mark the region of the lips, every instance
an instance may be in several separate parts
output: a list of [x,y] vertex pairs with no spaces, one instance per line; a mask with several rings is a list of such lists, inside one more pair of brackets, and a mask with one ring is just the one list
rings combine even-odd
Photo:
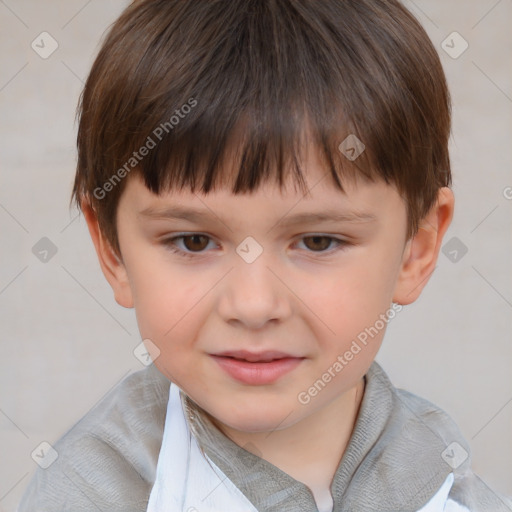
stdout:
[[252,352],[243,350],[241,351],[229,351],[216,354],[210,354],[212,358],[220,368],[233,379],[243,384],[254,386],[271,384],[299,367],[305,358],[293,356],[279,351],[272,351]]
[[265,351],[256,353],[244,350],[237,351],[228,351],[212,355],[223,357],[229,357],[238,360],[242,361],[255,362],[269,362],[275,360],[289,358],[293,358],[298,357],[289,354],[277,351]]

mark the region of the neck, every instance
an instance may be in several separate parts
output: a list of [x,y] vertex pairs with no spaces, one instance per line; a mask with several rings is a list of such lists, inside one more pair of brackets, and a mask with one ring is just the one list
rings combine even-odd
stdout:
[[264,459],[288,474],[293,478],[310,486],[329,488],[347,446],[357,418],[364,393],[365,381],[364,376],[355,386],[314,413],[291,426],[287,428],[270,432],[242,432],[231,428],[219,422],[214,417],[208,416],[216,427],[235,443],[254,454]]

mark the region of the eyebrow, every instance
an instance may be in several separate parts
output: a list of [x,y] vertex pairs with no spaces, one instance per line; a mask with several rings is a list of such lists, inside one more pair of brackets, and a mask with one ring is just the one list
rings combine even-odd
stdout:
[[[281,220],[276,223],[282,226],[292,226],[300,224],[310,224],[322,222],[345,222],[360,223],[376,221],[377,217],[373,214],[359,211],[341,212],[337,210],[328,209],[317,212],[304,212],[289,216],[285,215]],[[149,207],[139,212],[139,215],[151,219],[180,219],[197,223],[213,220],[216,216],[218,220],[222,220],[214,214],[210,214],[207,210],[176,206],[160,208]]]

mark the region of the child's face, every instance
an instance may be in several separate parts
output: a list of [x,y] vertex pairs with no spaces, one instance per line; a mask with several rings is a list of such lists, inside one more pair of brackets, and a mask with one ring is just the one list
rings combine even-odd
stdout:
[[[406,208],[396,189],[381,182],[352,184],[345,182],[346,194],[336,189],[315,157],[307,161],[307,181],[311,196],[305,196],[291,186],[282,196],[276,184],[266,185],[252,195],[233,195],[227,190],[208,193],[174,192],[157,196],[148,191],[138,176],[131,176],[119,203],[117,227],[126,280],[117,290],[116,298],[123,306],[135,308],[141,336],[158,346],[160,354],[155,363],[162,373],[175,382],[196,402],[216,419],[234,429],[245,431],[262,431],[285,428],[317,411],[356,385],[372,363],[383,338],[387,318],[395,315],[392,306],[406,246]],[[272,364],[275,369],[251,370],[250,363],[235,363],[235,373],[228,373],[215,354],[241,350],[252,352],[278,351],[297,359]],[[205,217],[196,221],[147,216],[140,212],[150,209],[161,211],[172,207],[200,210]],[[352,216],[356,212],[365,216],[349,220],[289,223],[296,215],[327,212]],[[184,233],[208,236],[174,241],[177,247],[192,254],[191,258],[171,252],[167,240]],[[346,241],[347,245],[340,247],[326,236]]]
[[[184,390],[197,403],[220,422],[235,430],[256,432],[285,428],[321,409],[356,386],[373,361],[381,343],[387,320],[395,315],[391,302],[405,295],[400,277],[410,248],[406,238],[406,206],[394,187],[381,182],[344,182],[345,194],[336,189],[315,155],[306,162],[309,196],[290,185],[282,196],[276,184],[267,184],[251,195],[233,195],[226,189],[203,194],[187,191],[153,195],[136,174],[130,177],[119,203],[117,223],[122,262],[109,278],[119,303],[129,308],[134,305],[142,339],[150,339],[161,351],[155,362],[160,371]],[[216,356],[222,352],[242,350],[251,352],[278,351],[290,357],[280,362],[254,364]],[[202,220],[171,219],[155,213],[174,207],[203,211]],[[329,212],[348,217],[335,221],[291,222],[296,215]],[[205,236],[174,240],[176,247],[191,254],[191,258],[171,252],[170,238],[196,233]],[[336,239],[346,242],[338,246]]]

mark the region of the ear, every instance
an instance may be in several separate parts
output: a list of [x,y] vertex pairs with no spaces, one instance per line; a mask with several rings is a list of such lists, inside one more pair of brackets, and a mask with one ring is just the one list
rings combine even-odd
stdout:
[[133,308],[133,297],[126,269],[121,259],[115,253],[110,244],[103,235],[100,229],[96,214],[88,202],[84,200],[81,204],[81,208],[84,214],[92,240],[94,244],[101,268],[103,273],[113,290],[115,299],[118,304],[126,308]]
[[418,298],[435,268],[443,238],[452,220],[454,207],[454,197],[452,191],[447,187],[442,187],[438,193],[437,202],[420,222],[418,232],[406,244],[403,255],[401,267],[394,291],[393,302],[404,305],[410,304]]

